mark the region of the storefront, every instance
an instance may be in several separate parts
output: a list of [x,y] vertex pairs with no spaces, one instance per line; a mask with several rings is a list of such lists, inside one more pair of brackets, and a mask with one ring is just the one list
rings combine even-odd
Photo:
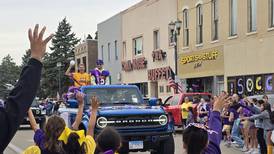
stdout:
[[236,76],[232,77],[228,77],[227,80],[228,92],[231,94],[236,93],[241,96],[263,95],[264,94],[273,94],[274,92],[274,88],[272,83],[273,81],[273,76],[274,74],[256,74],[256,75]]
[[224,91],[224,59],[223,46],[219,46],[217,47],[208,49],[200,51],[191,52],[187,53],[183,53],[179,55],[179,60],[178,64],[179,72],[179,76],[180,78],[185,80],[186,81],[184,86],[186,87],[186,91],[191,92],[209,92],[215,94],[219,94],[223,89]]

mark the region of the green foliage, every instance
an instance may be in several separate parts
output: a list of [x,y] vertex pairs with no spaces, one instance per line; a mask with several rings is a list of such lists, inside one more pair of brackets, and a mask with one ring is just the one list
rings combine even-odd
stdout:
[[22,60],[21,68],[22,68],[27,65],[28,62],[31,57],[31,53],[29,48],[28,50],[25,51],[27,52],[23,55]]
[[7,84],[15,85],[15,84],[19,77],[20,73],[20,69],[16,64],[10,55],[6,55],[2,60],[0,67],[0,98],[5,98],[6,96],[9,92],[5,86]]
[[[69,65],[70,59],[74,59],[74,52],[75,45],[77,45],[80,40],[76,38],[76,34],[71,31],[71,26],[68,22],[66,18],[64,18],[59,24],[56,32],[52,40],[52,44],[50,48],[52,52],[46,55],[44,59],[44,69],[42,73],[42,81],[41,90],[39,94],[42,98],[49,97],[56,97],[59,88],[58,87],[59,76],[60,74],[61,88],[61,94],[66,91],[71,84],[71,83],[70,79],[66,76],[64,74]],[[59,62],[63,63],[61,67],[57,67],[57,65],[58,61]]]

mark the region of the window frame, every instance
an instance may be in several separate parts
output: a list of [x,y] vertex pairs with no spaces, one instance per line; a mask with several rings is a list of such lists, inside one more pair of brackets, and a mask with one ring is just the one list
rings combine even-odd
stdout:
[[273,28],[274,26],[274,0],[269,0],[269,28]]
[[189,47],[189,13],[188,9],[184,9],[183,12],[183,46],[185,47]]
[[115,56],[115,60],[118,60],[119,59],[118,54],[117,41],[116,39],[114,42],[114,44]]
[[104,62],[104,45],[101,45],[101,57]]
[[159,86],[159,93],[164,93],[165,92],[164,89],[165,89],[164,86]]
[[109,63],[111,59],[111,48],[110,50],[111,46],[111,43],[109,41],[108,46],[108,59]]
[[127,50],[126,41],[123,41],[123,59],[126,59],[127,55]]
[[212,24],[212,32],[211,30],[212,36],[211,36],[212,41],[217,41],[219,38],[219,16],[218,7],[219,5],[218,0],[212,0],[211,5],[211,9],[212,7],[211,11],[212,17],[211,16]]
[[[133,39],[133,47],[132,45],[133,49],[134,56],[139,56],[143,54],[143,38],[144,37],[140,36]],[[137,40],[141,39],[139,40],[141,40],[141,50],[138,50],[137,52],[136,48]],[[140,53],[138,52],[141,51]]]
[[196,44],[202,44],[203,42],[203,11],[202,4],[198,4],[196,7]]
[[160,33],[159,29],[155,30],[153,32],[153,49],[156,50],[160,49]]
[[85,56],[81,58],[83,59],[82,60],[85,67],[85,71],[88,70],[87,61],[87,57]]
[[[238,0],[230,0],[229,3],[229,34],[230,38],[232,36],[237,36],[238,34],[237,19],[238,21]],[[236,10],[236,12],[232,11],[235,10]],[[232,8],[235,7],[237,8]],[[235,30],[234,28],[235,26]]]
[[[247,17],[248,21],[247,19],[248,30],[249,34],[251,32],[256,32],[257,30],[257,0],[248,0],[247,3]],[[255,5],[251,5],[253,4],[254,1],[255,3]],[[256,12],[253,12],[254,11]],[[254,22],[256,23],[253,23]]]

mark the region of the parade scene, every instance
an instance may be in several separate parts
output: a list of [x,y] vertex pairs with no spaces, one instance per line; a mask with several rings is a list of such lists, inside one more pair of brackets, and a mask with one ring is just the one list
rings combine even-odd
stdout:
[[274,150],[274,87],[273,83],[274,69],[274,0],[89,0],[61,0],[57,1],[17,0],[0,1],[0,75],[0,154],[201,154],[272,154]]

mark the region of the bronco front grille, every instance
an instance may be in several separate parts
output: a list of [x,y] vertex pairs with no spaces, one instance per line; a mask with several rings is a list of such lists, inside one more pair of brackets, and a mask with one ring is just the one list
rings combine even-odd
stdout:
[[118,116],[114,117],[106,117],[108,122],[108,126],[115,127],[113,128],[120,129],[127,129],[132,128],[130,129],[147,128],[153,128],[162,127],[159,122],[159,116],[161,115],[149,115],[145,116],[134,116],[122,117]]

